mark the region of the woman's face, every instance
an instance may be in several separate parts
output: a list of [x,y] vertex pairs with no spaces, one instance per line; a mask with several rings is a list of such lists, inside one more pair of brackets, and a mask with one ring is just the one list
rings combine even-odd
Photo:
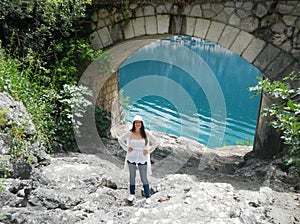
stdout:
[[139,130],[142,126],[142,121],[135,121],[134,124],[135,128]]

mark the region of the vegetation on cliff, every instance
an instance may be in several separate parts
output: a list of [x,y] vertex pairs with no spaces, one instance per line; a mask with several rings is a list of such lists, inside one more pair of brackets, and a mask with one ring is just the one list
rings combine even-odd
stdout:
[[[269,79],[264,79],[260,78],[257,86],[250,88],[251,91],[255,91],[255,96],[262,93],[274,100],[274,103],[269,107],[263,109],[263,116],[268,116],[274,119],[269,123],[273,128],[278,129],[281,133],[281,137],[288,150],[283,152],[285,159],[284,161],[285,165],[295,165],[300,167],[300,101],[300,88],[296,85],[300,82],[299,73],[292,72],[289,76],[285,77],[282,81],[277,81],[279,80],[272,81]],[[290,84],[294,82],[294,86]]]
[[[72,113],[71,105],[84,106],[89,106],[86,97],[91,94],[87,88],[76,85],[87,65],[96,58],[104,53],[100,51],[94,51],[91,46],[87,37],[89,16],[90,1],[40,0],[33,1],[3,0],[0,5],[0,91],[7,92],[16,99],[24,103],[36,127],[37,132],[32,141],[40,141],[46,143],[48,151],[58,144],[68,150],[73,150],[76,146],[72,124],[72,119],[77,115]],[[107,114],[97,107],[98,121],[107,120]],[[18,132],[18,136],[14,135],[15,139],[22,134]],[[109,121],[105,123],[108,127]]]

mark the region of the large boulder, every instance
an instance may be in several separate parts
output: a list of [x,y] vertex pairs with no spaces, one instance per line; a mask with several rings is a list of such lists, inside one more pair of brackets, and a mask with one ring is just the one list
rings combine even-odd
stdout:
[[[49,156],[44,152],[43,142],[34,142],[30,139],[36,134],[36,129],[23,103],[15,100],[8,93],[0,92],[0,111],[2,111],[2,116],[0,126],[0,153],[1,157],[0,160],[0,177],[7,176],[11,176],[15,178],[29,179],[32,168],[31,166],[42,161],[49,161]],[[14,150],[16,154],[20,154],[17,156],[12,156],[12,150]],[[20,138],[15,136],[21,136]]]
[[23,103],[19,101],[15,101],[9,94],[2,92],[0,92],[0,110],[3,109],[7,109],[6,117],[7,121],[3,128],[4,128],[8,125],[9,126],[13,125],[24,128],[24,134],[28,135],[32,135],[35,134],[36,130],[34,125],[30,118],[29,114],[27,112],[25,107]]
[[0,110],[5,111],[4,116],[5,116],[3,124],[0,127],[1,132],[0,135],[0,154],[5,155],[3,154],[8,154],[12,146],[12,136],[10,133],[11,128],[18,127],[22,131],[25,136],[30,136],[34,135],[36,131],[35,127],[30,118],[27,112],[25,107],[22,102],[16,101],[8,94],[0,91]]

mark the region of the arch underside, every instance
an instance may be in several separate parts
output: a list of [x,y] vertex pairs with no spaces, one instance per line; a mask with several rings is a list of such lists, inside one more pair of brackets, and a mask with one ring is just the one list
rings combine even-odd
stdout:
[[[290,54],[279,48],[243,30],[236,27],[218,22],[200,18],[189,17],[187,16],[183,19],[175,16],[165,15],[159,15],[133,19],[126,23],[128,26],[123,26],[113,25],[121,30],[122,37],[117,40],[113,40],[111,32],[115,29],[112,27],[106,27],[99,30],[91,35],[92,42],[94,43],[95,48],[99,47],[106,48],[112,56],[111,64],[114,71],[118,71],[118,69],[127,58],[139,49],[153,42],[169,36],[179,35],[190,36],[198,38],[215,43],[239,55],[259,70],[264,76],[274,80],[279,79],[299,69],[299,64]],[[282,146],[279,133],[274,132],[271,127],[266,124],[266,119],[259,114],[255,136],[255,140],[253,150],[260,152],[266,157],[280,151]],[[264,97],[262,97],[259,110],[261,113],[262,107],[268,105],[265,101]],[[108,74],[99,82],[103,85],[105,81],[112,74]]]
[[[280,79],[300,67],[298,62],[287,52],[267,42],[244,30],[230,25],[215,21],[211,21],[206,19],[185,16],[184,18],[167,15],[158,15],[154,16],[142,17],[130,20],[125,25],[116,24],[112,26],[102,28],[91,34],[91,40],[95,48],[103,48],[112,49],[115,45],[132,40],[141,39],[157,40],[170,35],[180,35],[191,36],[215,43],[241,56],[255,67],[265,76],[273,80]],[[120,33],[118,37],[114,37],[115,29]]]

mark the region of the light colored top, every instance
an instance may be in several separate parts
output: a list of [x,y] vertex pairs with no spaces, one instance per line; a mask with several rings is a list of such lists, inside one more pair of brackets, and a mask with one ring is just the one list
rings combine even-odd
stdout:
[[133,150],[132,152],[128,152],[127,160],[130,162],[140,163],[143,164],[146,162],[147,162],[147,157],[143,154],[145,149],[146,149],[145,140],[146,139],[130,139],[129,144],[129,145]]
[[[152,173],[151,168],[150,153],[152,153],[156,148],[159,144],[160,142],[156,139],[154,137],[149,131],[145,130],[148,142],[147,141],[147,145],[145,145],[145,139],[131,139],[132,133],[133,132],[129,131],[118,137],[118,141],[121,147],[127,152],[125,160],[124,168],[126,171],[128,165],[127,160],[131,162],[138,162],[143,163],[147,162],[147,171],[150,176]],[[145,156],[143,154],[143,150],[148,150],[149,153]],[[128,150],[129,146],[130,147],[134,148],[132,152],[128,152]]]

